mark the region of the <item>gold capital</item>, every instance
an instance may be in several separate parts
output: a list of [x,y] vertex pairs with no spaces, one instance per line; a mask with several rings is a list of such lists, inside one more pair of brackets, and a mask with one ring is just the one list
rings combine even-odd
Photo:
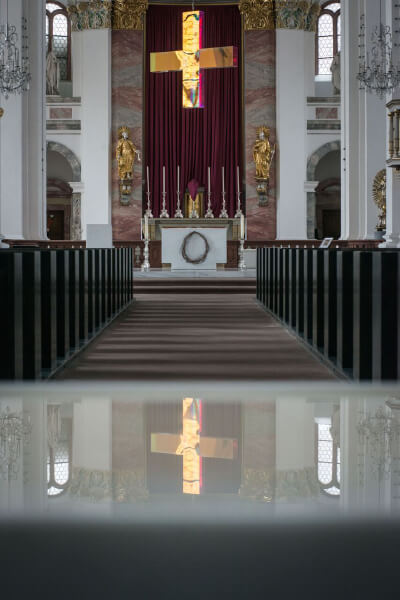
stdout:
[[144,30],[144,17],[148,8],[148,0],[114,0],[113,15],[113,30]]

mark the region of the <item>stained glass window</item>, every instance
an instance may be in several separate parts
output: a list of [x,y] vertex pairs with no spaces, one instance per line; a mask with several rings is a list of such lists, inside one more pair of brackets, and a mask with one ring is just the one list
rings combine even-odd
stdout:
[[341,33],[340,12],[340,2],[329,1],[323,4],[318,23],[316,38],[316,75],[332,75],[330,70],[333,58],[340,50]]
[[318,480],[324,493],[333,496],[340,496],[340,448],[337,442],[332,436],[332,419],[319,419],[317,425],[317,468]]
[[47,51],[53,51],[58,59],[60,66],[60,77],[62,81],[69,81],[71,78],[71,29],[67,11],[64,5],[60,2],[46,2],[46,37]]

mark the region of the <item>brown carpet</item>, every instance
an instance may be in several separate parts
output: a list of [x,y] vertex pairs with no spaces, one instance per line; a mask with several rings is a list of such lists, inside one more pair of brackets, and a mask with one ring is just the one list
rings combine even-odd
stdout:
[[215,294],[201,295],[189,294],[139,295],[135,303],[107,329],[58,375],[57,379],[120,380],[185,379],[212,380],[266,379],[271,380],[335,380],[334,374],[256,303],[256,299],[248,294],[239,295]]

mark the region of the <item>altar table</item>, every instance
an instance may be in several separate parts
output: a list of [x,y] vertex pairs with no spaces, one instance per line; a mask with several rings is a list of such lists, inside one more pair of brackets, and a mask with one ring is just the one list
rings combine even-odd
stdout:
[[[216,270],[218,265],[224,265],[227,261],[227,225],[218,227],[162,227],[161,235],[162,237],[162,265],[171,264],[171,270]],[[204,261],[199,264],[188,262],[188,259],[195,260],[203,255],[206,249],[206,240],[209,247],[207,256]],[[187,258],[186,260],[183,255],[183,247],[187,239],[185,247]],[[196,233],[188,239],[187,236],[193,232]]]

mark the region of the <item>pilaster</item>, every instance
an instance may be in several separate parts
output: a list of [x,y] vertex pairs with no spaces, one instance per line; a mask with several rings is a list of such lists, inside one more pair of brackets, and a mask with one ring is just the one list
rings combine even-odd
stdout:
[[[385,241],[380,247],[387,248],[400,248],[400,172],[393,168],[387,168],[387,218],[386,216],[387,225]],[[400,15],[400,11],[397,0],[386,0],[386,22],[391,28],[392,32],[399,29],[398,22]],[[400,102],[400,88],[396,88],[391,94],[387,96],[387,102],[396,101]],[[400,60],[400,47],[393,44],[393,60],[394,64],[399,64]],[[387,149],[389,146],[389,119],[387,119]]]

